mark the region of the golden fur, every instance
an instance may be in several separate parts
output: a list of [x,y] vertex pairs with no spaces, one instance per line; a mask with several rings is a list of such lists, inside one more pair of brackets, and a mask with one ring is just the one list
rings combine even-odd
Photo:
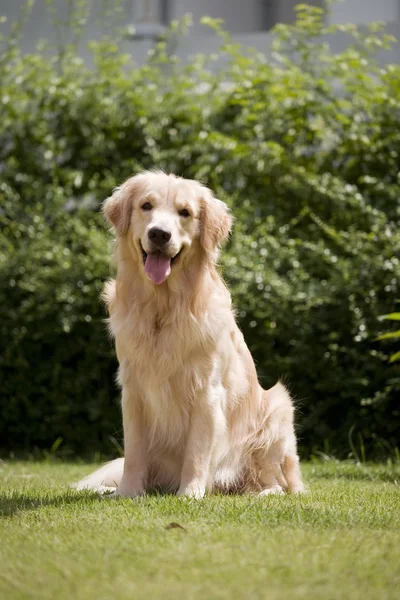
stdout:
[[[158,172],[145,172],[127,180],[104,204],[104,216],[115,227],[117,276],[105,286],[104,296],[109,312],[109,326],[116,343],[122,399],[125,457],[111,462],[77,484],[78,488],[104,489],[116,486],[115,495],[133,497],[155,487],[198,498],[213,490],[267,493],[303,491],[295,440],[292,400],[281,382],[266,392],[260,387],[252,358],[235,320],[230,295],[216,267],[220,245],[228,238],[232,220],[225,204],[215,198],[209,190],[197,182]],[[159,285],[148,276],[157,277],[150,269],[155,253],[148,231],[155,227],[171,234],[169,242],[162,248],[163,276],[171,259],[170,273]]]

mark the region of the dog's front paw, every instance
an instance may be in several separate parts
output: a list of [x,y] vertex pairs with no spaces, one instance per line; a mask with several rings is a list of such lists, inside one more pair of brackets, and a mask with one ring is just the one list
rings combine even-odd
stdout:
[[194,481],[186,485],[181,485],[177,493],[178,496],[183,497],[200,499],[204,497],[206,490],[206,486],[200,482]]

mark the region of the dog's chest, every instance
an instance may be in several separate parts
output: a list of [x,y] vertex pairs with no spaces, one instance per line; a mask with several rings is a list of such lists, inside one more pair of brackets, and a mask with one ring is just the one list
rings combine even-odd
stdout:
[[136,390],[139,394],[143,407],[151,442],[159,447],[176,447],[184,442],[189,428],[191,408],[200,392],[207,384],[211,367],[210,335],[204,325],[183,316],[179,319],[166,321],[156,315],[154,319],[139,318],[134,314],[124,320],[118,319],[116,328],[116,317],[111,318],[111,329],[115,336],[118,356],[120,363],[120,384]]
[[117,352],[120,363],[127,358],[132,368],[143,379],[160,383],[170,380],[182,371],[186,372],[188,368],[191,372],[191,378],[196,380],[203,360],[204,351],[212,345],[214,340],[213,332],[203,323],[198,322],[192,315],[176,311],[171,315],[166,316],[156,312],[145,313],[135,310],[131,310],[124,313],[120,312],[111,316],[110,321],[110,328],[116,340]]
[[184,444],[189,430],[191,406],[191,398],[187,396],[174,378],[166,381],[152,381],[149,386],[145,380],[141,381],[141,397],[143,412],[146,422],[151,447],[157,447],[160,451],[164,448],[174,448]]
[[186,441],[190,426],[191,413],[194,403],[201,401],[202,391],[207,384],[208,377],[207,368],[203,363],[189,359],[183,367],[178,368],[174,374],[165,378],[162,373],[143,372],[137,376],[137,385],[140,392],[140,399],[146,423],[146,428],[149,434],[150,446],[159,450],[183,447]]

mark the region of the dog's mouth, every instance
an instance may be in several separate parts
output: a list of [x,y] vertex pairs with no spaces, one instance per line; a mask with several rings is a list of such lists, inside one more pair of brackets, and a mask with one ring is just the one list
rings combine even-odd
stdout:
[[146,274],[156,285],[162,284],[167,278],[170,275],[172,266],[177,262],[182,252],[182,249],[173,257],[168,256],[159,250],[151,253],[147,253],[141,244],[142,255]]

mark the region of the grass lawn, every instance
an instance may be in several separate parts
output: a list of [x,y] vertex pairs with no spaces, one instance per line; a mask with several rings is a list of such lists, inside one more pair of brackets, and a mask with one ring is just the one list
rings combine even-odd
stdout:
[[400,594],[400,466],[361,466],[333,462],[304,464],[303,470],[310,492],[304,496],[236,497],[211,497],[200,501],[179,499],[173,496],[153,496],[137,500],[103,500],[93,493],[69,491],[67,484],[90,472],[93,466],[56,463],[13,462],[0,464],[0,599],[14,600],[29,598],[46,599],[105,598],[132,599],[151,598],[253,599],[330,598],[397,599]]

